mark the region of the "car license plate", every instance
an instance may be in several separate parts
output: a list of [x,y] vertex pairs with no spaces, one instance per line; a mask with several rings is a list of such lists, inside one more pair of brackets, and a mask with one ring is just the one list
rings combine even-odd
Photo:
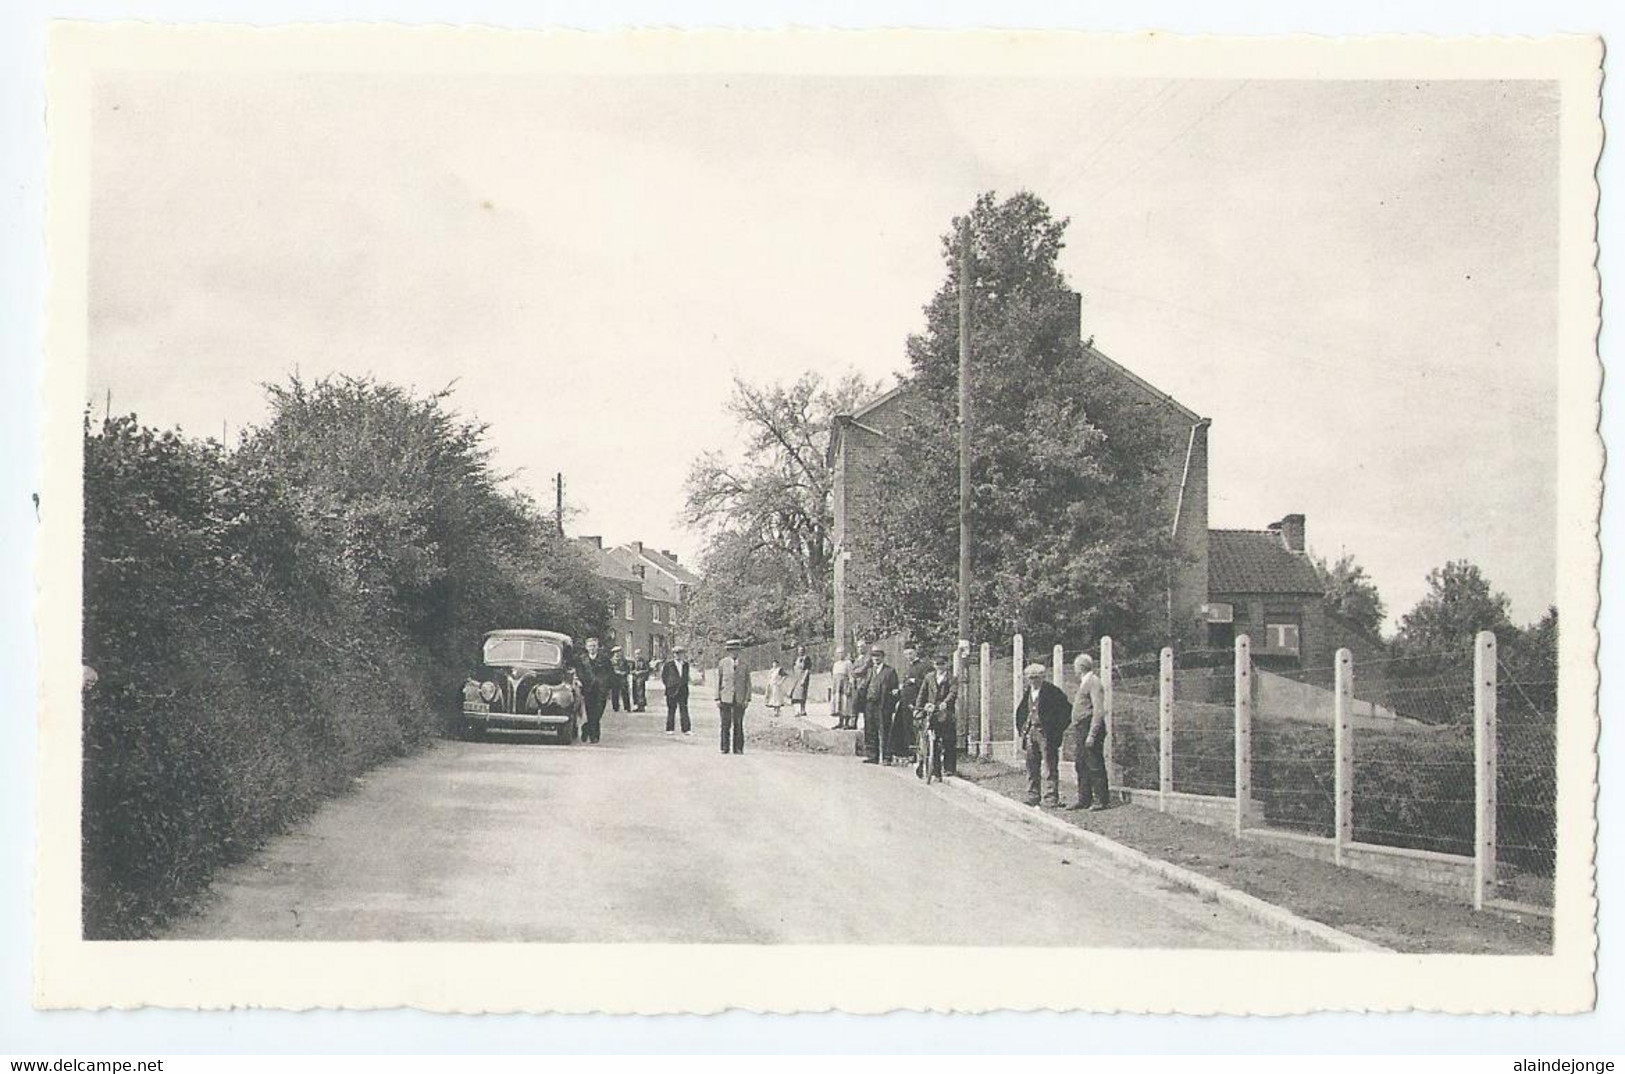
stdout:
[[481,700],[477,702],[469,701],[464,703],[464,710],[467,711],[485,713],[489,712],[489,704]]

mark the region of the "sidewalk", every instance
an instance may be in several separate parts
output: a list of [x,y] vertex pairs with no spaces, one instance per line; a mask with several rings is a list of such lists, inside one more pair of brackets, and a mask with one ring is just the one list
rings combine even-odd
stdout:
[[[1100,813],[1045,809],[1044,814],[1217,881],[1299,915],[1403,953],[1542,954],[1551,952],[1551,921],[1541,916],[1518,917],[1475,911],[1463,904],[1400,886],[1371,875],[1290,854],[1261,843],[1240,840],[1221,829],[1128,803]],[[1026,774],[1005,765],[965,758],[959,761],[959,777],[1017,802],[1026,799]],[[1075,791],[1063,777],[1063,801],[1075,801]]]

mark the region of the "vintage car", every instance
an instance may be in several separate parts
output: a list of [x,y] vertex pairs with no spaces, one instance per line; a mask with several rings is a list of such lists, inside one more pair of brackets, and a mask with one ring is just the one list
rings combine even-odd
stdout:
[[585,715],[584,694],[575,672],[571,636],[551,631],[514,629],[491,631],[484,636],[478,669],[465,681],[459,730],[463,737],[476,737],[490,731],[538,732],[552,735],[565,744],[574,742]]

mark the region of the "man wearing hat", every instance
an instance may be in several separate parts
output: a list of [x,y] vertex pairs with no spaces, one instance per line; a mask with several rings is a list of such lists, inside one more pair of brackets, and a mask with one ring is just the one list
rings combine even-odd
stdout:
[[897,670],[885,662],[884,648],[876,644],[870,651],[870,664],[864,710],[865,764],[890,763],[892,758],[891,739],[891,723],[895,715],[900,694],[900,684]]
[[624,657],[622,647],[614,646],[610,651],[611,655],[610,660],[613,678],[610,684],[610,703],[613,711],[620,712],[623,708],[630,711],[631,705],[628,689],[628,681],[629,665]]
[[665,734],[670,735],[674,733],[677,714],[681,711],[681,729],[685,736],[692,734],[688,704],[690,684],[690,666],[684,646],[678,645],[672,648],[670,657],[662,665],[661,676],[668,712]]
[[[1062,738],[1071,720],[1071,705],[1063,690],[1047,681],[1045,665],[1033,662],[1024,669],[1025,687],[1015,713],[1015,724],[1024,744],[1028,777],[1027,805],[1038,806],[1043,803],[1059,807],[1059,756]],[[1041,773],[1048,786],[1041,795]]]
[[725,655],[719,663],[717,675],[717,693],[721,718],[720,746],[722,754],[742,754],[744,750],[743,719],[751,697],[750,673],[738,656],[743,643],[738,638],[725,641]]

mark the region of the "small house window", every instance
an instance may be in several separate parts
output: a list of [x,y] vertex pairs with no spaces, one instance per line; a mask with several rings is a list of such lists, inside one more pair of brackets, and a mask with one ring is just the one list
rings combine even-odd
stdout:
[[660,623],[662,620],[661,606],[658,602],[651,605],[651,618],[653,623]]
[[625,595],[624,600],[623,616],[626,620],[630,621],[635,618],[634,611],[634,602],[631,595]]
[[1267,648],[1272,651],[1298,653],[1300,648],[1299,624],[1294,623],[1268,623],[1266,627]]

